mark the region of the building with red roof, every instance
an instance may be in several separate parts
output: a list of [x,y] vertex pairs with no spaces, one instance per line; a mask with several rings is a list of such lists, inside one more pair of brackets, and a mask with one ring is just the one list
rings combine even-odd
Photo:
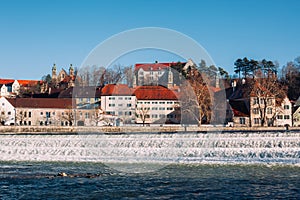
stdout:
[[145,124],[157,123],[161,124],[172,123],[180,123],[180,115],[178,111],[179,109],[179,99],[178,94],[176,91],[168,89],[167,87],[161,86],[140,86],[134,89],[134,94],[136,97],[136,123]]
[[119,117],[123,124],[124,123],[134,123],[135,113],[136,98],[133,93],[133,90],[126,85],[124,84],[107,84],[102,88],[101,93],[101,110],[106,114],[115,116]]

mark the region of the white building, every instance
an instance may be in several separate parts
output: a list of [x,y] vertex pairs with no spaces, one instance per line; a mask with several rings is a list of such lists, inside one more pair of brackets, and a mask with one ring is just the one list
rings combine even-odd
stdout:
[[13,105],[4,97],[0,97],[0,123],[3,125],[10,125],[15,123],[15,109]]
[[[136,99],[132,92],[132,91],[127,85],[123,84],[109,84],[105,86],[104,86],[101,91],[101,110],[106,114],[114,116],[117,116],[122,121],[119,123],[130,123],[134,122],[135,115],[135,111]],[[117,125],[119,125],[118,122]]]
[[285,97],[282,102],[279,106],[276,106],[276,113],[277,117],[275,122],[276,124],[276,126],[283,126],[287,125],[292,126],[292,105],[288,98],[286,97]]
[[180,123],[180,115],[178,110],[179,108],[179,102],[177,92],[171,90],[165,87],[161,86],[140,86],[135,89],[134,93],[136,97],[137,101],[136,110],[136,123],[141,124],[153,124],[151,123],[163,124]]

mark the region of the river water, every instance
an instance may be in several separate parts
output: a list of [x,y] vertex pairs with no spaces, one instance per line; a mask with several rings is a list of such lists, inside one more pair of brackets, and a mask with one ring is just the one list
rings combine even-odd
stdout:
[[[263,199],[300,199],[300,132],[267,132],[265,133],[220,133],[210,134],[202,133],[174,134],[136,134],[114,135],[97,134],[69,135],[24,135],[8,134],[0,135],[0,199],[252,199],[256,198]],[[68,176],[58,176],[62,172]]]

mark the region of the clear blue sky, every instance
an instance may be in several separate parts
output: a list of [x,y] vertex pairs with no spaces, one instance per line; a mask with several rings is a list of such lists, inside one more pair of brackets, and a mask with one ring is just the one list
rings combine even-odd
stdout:
[[[277,60],[282,65],[300,55],[300,28],[299,24],[300,16],[300,1],[285,0],[211,0],[203,1],[197,0],[193,1],[185,0],[118,0],[97,1],[63,0],[0,0],[0,78],[33,79],[39,79],[44,75],[51,72],[51,68],[54,62],[60,67],[68,68],[70,63],[78,67],[92,49],[110,36],[129,29],[144,27],[161,27],[176,30],[193,38],[207,50],[217,65],[223,67],[233,74],[233,62],[240,57],[259,59]],[[134,60],[132,64],[136,62],[144,62],[148,60]],[[156,59],[160,61],[169,61]]]

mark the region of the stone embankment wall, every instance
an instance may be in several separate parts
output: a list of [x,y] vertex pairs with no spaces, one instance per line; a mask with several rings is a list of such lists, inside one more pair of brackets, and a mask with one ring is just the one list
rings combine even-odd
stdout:
[[[112,127],[67,127],[45,126],[0,126],[0,133],[14,134],[19,133],[24,133],[39,134],[43,133],[48,134],[66,134],[89,133],[118,133],[122,134],[123,133],[145,133],[150,132],[155,133],[168,132],[172,133],[173,132],[185,132],[190,131],[196,132],[194,131],[203,132],[219,132],[226,131],[224,132],[233,131],[241,132],[258,131],[286,131],[286,127],[257,127],[253,128],[245,127],[224,127],[202,126],[199,127],[195,126],[184,127],[182,126],[134,126]],[[299,130],[299,128],[293,127],[289,127],[289,130]]]

